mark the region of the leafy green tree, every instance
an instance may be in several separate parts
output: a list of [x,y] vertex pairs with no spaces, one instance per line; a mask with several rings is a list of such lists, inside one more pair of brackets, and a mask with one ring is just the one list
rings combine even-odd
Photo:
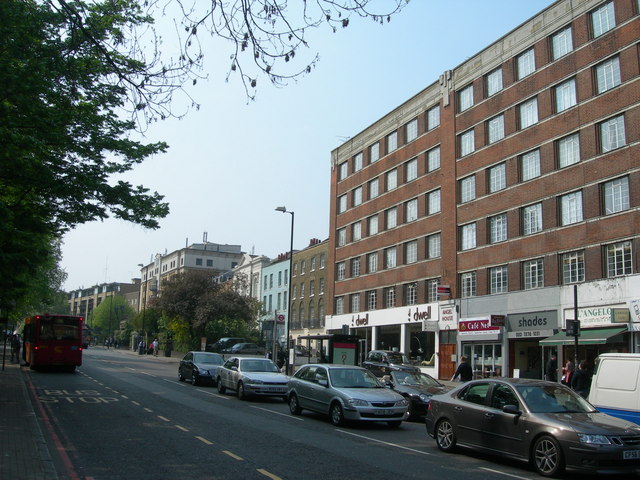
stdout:
[[126,321],[134,317],[135,312],[122,295],[114,295],[106,298],[94,309],[89,320],[89,324],[92,329],[92,334],[97,334],[105,338],[115,335],[120,329],[120,321]]

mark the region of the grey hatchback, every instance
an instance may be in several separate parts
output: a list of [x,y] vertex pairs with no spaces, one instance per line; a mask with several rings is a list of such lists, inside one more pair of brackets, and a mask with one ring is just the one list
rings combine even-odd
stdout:
[[382,385],[374,375],[365,368],[353,366],[326,364],[308,364],[301,367],[288,382],[287,396],[291,414],[298,415],[305,409],[329,415],[331,422],[337,426],[343,425],[346,420],[387,422],[389,426],[398,427],[407,416],[408,403],[403,396]]
[[457,445],[530,462],[538,473],[544,476],[556,476],[566,469],[602,474],[613,473],[640,474],[640,426],[600,412],[572,390],[558,383],[529,379],[495,378],[468,382],[445,394],[432,396],[426,419],[427,433],[434,438],[439,449],[446,452],[452,451]]

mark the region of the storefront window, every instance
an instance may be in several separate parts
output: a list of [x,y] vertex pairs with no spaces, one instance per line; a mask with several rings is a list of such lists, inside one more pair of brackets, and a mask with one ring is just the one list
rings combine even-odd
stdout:
[[502,345],[498,343],[484,344],[474,344],[468,343],[463,345],[463,355],[470,359],[472,368],[474,371],[474,378],[484,378],[492,376],[502,376],[503,366]]

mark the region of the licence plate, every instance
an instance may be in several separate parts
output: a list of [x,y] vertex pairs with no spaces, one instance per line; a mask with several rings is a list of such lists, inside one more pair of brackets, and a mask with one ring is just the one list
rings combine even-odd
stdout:
[[393,410],[389,409],[378,409],[374,410],[374,412],[375,415],[383,416],[387,416],[392,414],[393,412]]
[[640,450],[629,450],[623,452],[623,459],[627,460],[628,459],[640,459]]

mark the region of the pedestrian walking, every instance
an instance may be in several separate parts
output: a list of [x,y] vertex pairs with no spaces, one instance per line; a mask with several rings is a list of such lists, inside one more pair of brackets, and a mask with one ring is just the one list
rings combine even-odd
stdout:
[[15,333],[12,338],[11,345],[11,361],[15,361],[16,363],[20,363],[20,358],[21,342],[20,335],[16,333]]
[[580,363],[578,369],[574,374],[572,378],[571,385],[572,389],[577,393],[584,398],[588,396],[590,388],[591,379],[586,367],[586,361],[582,360]]
[[450,381],[455,381],[459,376],[461,381],[462,382],[466,382],[472,380],[473,376],[473,372],[471,367],[468,362],[468,358],[464,354],[461,358],[461,362],[458,367],[454,375]]
[[557,354],[553,353],[547,363],[545,367],[545,380],[550,381],[557,382]]
[[158,356],[158,353],[159,343],[157,339],[157,338],[152,342],[153,354],[154,356]]

